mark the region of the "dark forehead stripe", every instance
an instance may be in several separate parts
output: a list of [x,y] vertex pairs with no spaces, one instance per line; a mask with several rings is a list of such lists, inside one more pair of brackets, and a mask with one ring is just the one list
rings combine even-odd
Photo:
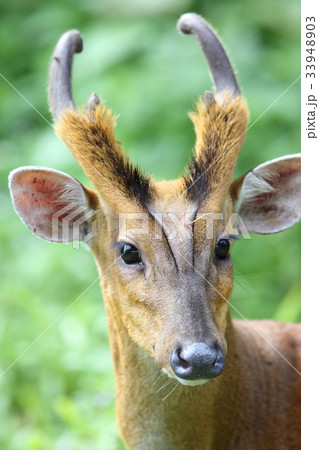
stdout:
[[[117,179],[122,191],[127,197],[134,198],[140,203],[144,206],[151,202],[152,196],[152,189],[150,185],[150,180],[143,173],[139,168],[131,164],[126,158],[121,155],[116,154],[112,154],[111,160],[112,170],[116,179]],[[110,153],[106,156],[110,159]]]
[[215,135],[213,139],[206,136],[204,136],[204,147],[199,155],[193,154],[192,158],[188,165],[188,174],[183,176],[184,183],[187,194],[191,201],[199,200],[200,201],[210,194],[213,186],[219,184],[219,172],[222,168],[221,165],[222,159],[220,153],[220,139]]
[[134,198],[139,201],[142,205],[146,205],[151,199],[152,195],[149,177],[146,177],[144,173],[136,166],[132,164],[122,150],[120,143],[118,141],[114,144],[109,138],[109,136],[106,129],[93,123],[92,122],[90,131],[87,135],[87,139],[91,141],[90,144],[94,146],[93,157],[107,168],[108,168],[108,173],[116,182],[117,187],[128,197]]
[[187,192],[187,197],[192,201],[199,201],[203,200],[206,196],[210,194],[212,186],[212,181],[218,182],[217,173],[213,174],[213,168],[209,166],[217,164],[216,165],[215,169],[218,169],[218,160],[215,164],[213,158],[213,154],[203,153],[200,158],[195,159],[194,155],[188,166],[189,174],[183,176],[184,183],[185,189]]
[[150,185],[149,178],[147,178],[140,172],[138,168],[132,167],[127,184],[127,186],[138,201],[144,206],[150,203],[152,198],[152,189]]

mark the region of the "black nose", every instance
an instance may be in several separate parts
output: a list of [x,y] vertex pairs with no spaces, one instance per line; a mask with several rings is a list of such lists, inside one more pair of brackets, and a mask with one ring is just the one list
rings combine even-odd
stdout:
[[199,342],[201,343],[194,343],[190,345],[177,347],[173,350],[170,361],[171,367],[175,374],[179,377],[188,380],[208,379],[217,377],[222,371],[224,367],[224,355],[222,350],[218,344],[216,343],[212,346]]

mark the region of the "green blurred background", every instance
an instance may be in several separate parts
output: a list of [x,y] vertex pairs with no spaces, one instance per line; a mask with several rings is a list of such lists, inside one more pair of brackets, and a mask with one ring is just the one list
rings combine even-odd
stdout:
[[[176,177],[187,163],[194,141],[194,133],[187,114],[200,94],[211,86],[202,54],[194,38],[178,35],[175,22],[183,12],[194,11],[201,14],[216,27],[238,72],[238,79],[250,108],[251,124],[299,77],[299,2],[295,0],[230,0],[226,1],[156,0],[113,1],[109,0],[59,0],[55,2],[12,0],[0,5],[0,51],[1,73],[41,113],[42,117],[2,79],[0,79],[0,236],[1,248],[0,321],[1,373],[30,346],[58,316],[97,279],[97,271],[92,257],[85,247],[78,251],[67,245],[50,244],[33,236],[16,215],[12,207],[7,186],[8,172],[21,165],[42,165],[62,170],[88,183],[80,169],[44,119],[51,121],[46,98],[48,64],[53,48],[59,36],[68,29],[78,28],[84,36],[84,53],[76,56],[74,66],[74,91],[77,104],[83,104],[94,90],[119,114],[117,134],[131,158],[159,179]],[[122,449],[114,414],[113,376],[104,310],[98,280],[61,319],[56,322],[0,380],[0,449]],[[300,278],[299,273],[300,229],[299,225],[283,233],[272,236],[253,236],[253,240],[241,240],[234,247],[235,285],[232,302],[245,317],[296,321],[300,319]],[[300,152],[300,85],[298,80],[248,131],[236,174],[240,175],[257,164],[282,155]]]

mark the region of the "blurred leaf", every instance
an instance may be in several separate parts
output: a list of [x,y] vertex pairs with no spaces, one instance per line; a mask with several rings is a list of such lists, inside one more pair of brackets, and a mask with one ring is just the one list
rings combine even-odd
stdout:
[[300,293],[300,285],[298,284],[293,287],[281,301],[274,315],[274,319],[280,321],[288,321],[293,322],[300,321],[301,310]]

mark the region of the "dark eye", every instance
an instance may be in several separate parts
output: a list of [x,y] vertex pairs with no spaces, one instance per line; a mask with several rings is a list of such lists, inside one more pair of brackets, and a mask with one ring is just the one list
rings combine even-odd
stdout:
[[135,247],[129,244],[125,244],[121,246],[120,251],[121,257],[124,263],[127,264],[138,264],[141,260],[141,256],[139,250]]
[[228,255],[230,247],[230,243],[228,239],[221,239],[217,244],[215,248],[215,256],[219,259],[224,259]]

